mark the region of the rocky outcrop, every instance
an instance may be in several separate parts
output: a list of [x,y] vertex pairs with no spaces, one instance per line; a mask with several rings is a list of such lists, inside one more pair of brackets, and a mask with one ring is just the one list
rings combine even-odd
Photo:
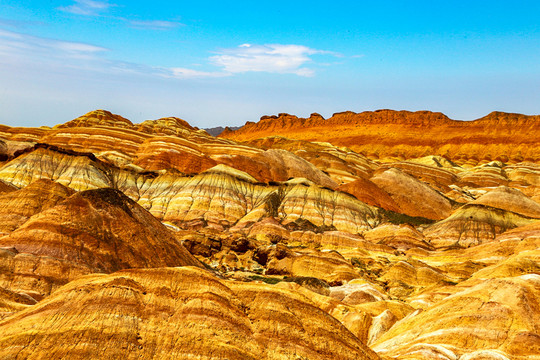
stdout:
[[[222,228],[228,228],[239,222],[247,224],[255,222],[268,215],[278,217],[285,225],[301,221],[306,221],[324,229],[334,229],[357,233],[374,226],[381,221],[381,215],[376,208],[367,205],[351,196],[309,183],[294,183],[279,185],[268,185],[257,183],[253,177],[241,171],[222,165],[210,169],[192,177],[183,175],[173,171],[158,173],[132,172],[112,167],[94,157],[79,153],[67,153],[45,148],[39,148],[34,151],[23,155],[0,168],[0,177],[22,187],[38,179],[45,178],[51,179],[79,191],[83,190],[113,187],[121,191],[135,200],[153,215],[162,220],[192,226],[195,220]],[[318,174],[319,170],[313,167],[314,174]]]
[[133,126],[138,131],[155,135],[173,135],[180,136],[183,134],[188,134],[199,129],[193,127],[186,121],[182,119],[175,117],[167,117],[154,120],[147,120],[139,124]]
[[416,178],[417,179],[426,183],[433,188],[443,193],[450,190],[450,185],[457,183],[459,179],[455,172],[460,171],[454,168],[445,168],[441,165],[442,161],[439,160],[435,161],[428,165],[424,165],[422,159],[414,159],[409,162],[403,162],[386,164],[381,168],[393,168],[398,169]]
[[528,217],[536,218],[540,218],[540,204],[532,200],[526,196],[519,190],[501,186],[481,196],[471,203],[484,205],[509,211]]
[[29,296],[21,294],[19,294],[1,287],[0,288],[0,320],[14,313],[22,310],[36,304],[38,302]]
[[528,162],[524,163],[521,163],[505,167],[505,171],[509,179],[515,183],[524,186],[532,185],[535,186],[540,186],[540,165]]
[[132,122],[125,118],[119,115],[113,114],[111,112],[104,110],[95,110],[88,113],[68,122],[64,124],[57,125],[56,128],[64,128],[87,127],[102,126],[106,127],[125,128],[130,128],[133,126]]
[[387,192],[368,179],[361,178],[340,186],[338,190],[351,194],[359,200],[368,204],[392,211],[397,212],[401,211],[398,205]]
[[0,239],[0,244],[7,247],[11,246],[21,252],[67,260],[87,266],[94,272],[112,272],[123,268],[198,265],[197,261],[180,245],[163,225],[140,206],[117,190],[109,189],[98,189],[77,193],[54,206],[35,215],[11,234]]
[[41,179],[49,179],[59,183],[72,189],[78,191],[108,187],[112,187],[111,179],[107,174],[110,172],[107,165],[100,161],[92,153],[76,153],[46,146],[37,146],[32,150],[17,157],[0,168],[0,178],[9,183],[20,188],[25,187],[34,182]]
[[[0,287],[23,298],[30,299],[35,303],[41,300],[66,283],[90,272],[88,267],[76,263],[71,261],[47,256],[41,256],[28,253],[19,253],[15,247],[2,247],[5,245],[0,245],[0,266],[2,270],[0,277]],[[12,303],[9,307],[13,310],[17,310]]]
[[393,263],[379,279],[387,284],[389,293],[399,298],[406,298],[426,288],[438,286],[441,287],[451,283],[451,279],[437,269],[428,265],[421,261],[409,259],[410,260]]
[[431,250],[432,246],[425,241],[424,235],[412,226],[410,225],[405,225],[383,224],[371,230],[364,232],[363,236],[367,241],[380,244],[383,244],[397,250],[405,251],[411,249],[422,249]]
[[222,132],[227,131],[233,131],[238,129],[241,127],[229,126],[225,127],[219,126],[218,127],[208,128],[204,128],[205,131],[212,136],[217,136],[221,134]]
[[[340,283],[357,278],[359,275],[354,269],[352,265],[337,252],[322,253],[314,250],[291,251],[279,245],[265,249],[267,253],[265,256],[267,260],[265,264],[267,274],[273,274],[300,277],[311,277],[324,280],[330,283]],[[264,250],[259,253],[265,254]]]
[[1,180],[0,181],[0,194],[3,194],[17,190],[17,187]]
[[503,164],[500,162],[492,162],[479,166],[463,172],[459,174],[461,185],[476,187],[491,187],[509,184],[509,180],[506,175]]
[[182,138],[176,138],[155,136],[144,141],[138,148],[134,164],[148,170],[175,169],[188,174],[199,173],[212,167],[218,163],[203,153],[197,145]]
[[[269,149],[265,151],[259,148],[212,137],[204,131],[193,127],[183,120],[175,117],[144,121],[140,124],[133,124],[127,119],[103,110],[97,110],[66,123],[56,126],[52,129],[41,129],[30,137],[22,135],[31,130],[6,127],[0,136],[4,136],[3,144],[5,149],[0,151],[7,160],[20,154],[21,151],[31,152],[32,146],[46,147],[92,155],[105,163],[124,169],[139,171],[176,170],[189,174],[197,174],[218,164],[224,164],[246,172],[263,182],[276,181],[285,181],[292,177],[305,177],[320,185],[334,188],[338,186],[334,180],[310,162],[284,149]],[[363,171],[354,166],[353,172]],[[344,161],[338,159],[342,166]]]
[[258,139],[247,142],[248,144],[265,149],[279,149],[286,150],[308,161],[324,172],[339,184],[347,183],[355,180],[359,178],[369,178],[378,165],[373,162],[364,156],[354,152],[347,148],[335,146],[327,142],[310,142],[298,140],[293,140],[278,136],[265,137],[267,138]]

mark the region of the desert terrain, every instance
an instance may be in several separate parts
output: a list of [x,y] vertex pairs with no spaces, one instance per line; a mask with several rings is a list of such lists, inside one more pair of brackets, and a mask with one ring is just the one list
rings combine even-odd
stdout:
[[315,113],[306,119],[287,114],[265,116],[236,130],[226,129],[216,137],[175,116],[136,123],[105,110],[96,110],[52,127],[13,127],[0,125],[0,359],[225,359],[408,359],[473,360],[540,359],[540,116],[494,112],[473,121],[454,121],[441,113],[385,110],[337,113],[327,119]]

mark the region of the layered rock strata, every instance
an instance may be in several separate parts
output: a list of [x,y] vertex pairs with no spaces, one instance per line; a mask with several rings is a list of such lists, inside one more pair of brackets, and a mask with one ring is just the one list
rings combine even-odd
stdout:
[[252,140],[278,134],[293,139],[309,141],[327,141],[340,146],[344,146],[375,159],[391,158],[403,160],[432,155],[443,156],[461,164],[499,160],[504,162],[539,161],[538,139],[540,135],[540,116],[529,116],[518,114],[495,112],[474,121],[453,121],[443,114],[435,112],[423,111],[412,112],[406,111],[378,110],[359,113],[349,112],[337,113],[326,120],[318,114],[313,114],[308,118],[299,118],[293,115],[263,116],[258,123],[248,122],[242,127],[234,131],[224,131],[220,137],[242,141]]
[[[316,114],[304,121],[284,114],[250,126],[253,134],[271,134],[245,143],[211,136],[176,117],[135,123],[100,109],[55,128],[0,128],[0,320],[0,357],[52,357],[89,358],[98,352],[110,357],[167,358],[171,357],[285,359],[292,358],[377,358],[366,343],[384,357],[402,359],[526,359],[538,357],[537,290],[540,255],[540,170],[535,159],[536,146],[518,133],[519,125],[533,137],[537,134],[537,118],[498,113],[471,123],[455,122],[438,113],[382,111],[362,114],[344,113],[327,120]],[[288,139],[276,134],[316,135],[336,143]],[[346,128],[349,144],[340,142]]]
[[22,311],[0,323],[0,357],[22,356],[28,359],[47,357],[80,359],[95,356],[140,358],[171,359],[193,357],[204,359],[226,358],[233,359],[278,359],[300,357],[315,359],[375,359],[379,358],[339,322],[322,311],[303,295],[266,285],[220,281],[205,271],[193,268],[162,268],[150,270],[128,270],[109,275],[93,275],[81,278],[58,290],[55,294],[28,311]]

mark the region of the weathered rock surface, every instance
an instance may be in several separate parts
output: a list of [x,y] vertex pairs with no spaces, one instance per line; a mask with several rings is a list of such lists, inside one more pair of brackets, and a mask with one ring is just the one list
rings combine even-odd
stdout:
[[375,243],[387,245],[395,249],[405,251],[411,249],[432,249],[431,245],[425,241],[423,234],[410,225],[404,225],[384,224],[386,225],[381,225],[371,230],[364,232],[364,238],[369,241]]
[[[446,164],[441,160],[439,160],[428,157],[432,161],[428,161],[424,158],[418,159],[413,159],[410,161],[386,164],[382,168],[393,168],[398,169],[414,177],[419,180],[424,182],[434,189],[435,189],[443,193],[450,190],[449,186],[458,182],[460,178],[454,173],[461,171],[455,168],[444,168],[441,163]],[[424,164],[426,162],[430,165]]]
[[486,350],[501,354],[507,358],[523,359],[538,356],[540,349],[539,321],[540,275],[527,274],[522,276],[489,280],[445,299],[427,310],[406,319],[395,325],[374,344],[374,349],[383,355],[403,358],[454,359],[465,354]]
[[460,183],[463,185],[477,187],[491,187],[510,184],[502,163],[500,162],[491,162],[474,168],[473,168],[460,174]]
[[0,223],[0,234],[8,234],[15,230],[26,222],[30,217],[58,204],[59,202],[72,195],[74,191],[60,184],[48,179],[41,179],[20,190],[10,192],[0,195],[0,217],[2,220]]
[[0,288],[0,320],[14,313],[29,307],[36,304],[37,302],[36,300],[27,295],[19,294],[1,287]]
[[76,190],[82,190],[112,187],[120,190],[135,200],[159,219],[176,223],[185,223],[195,221],[201,221],[214,224],[220,227],[231,227],[239,221],[254,222],[267,215],[280,217],[285,224],[301,221],[307,221],[318,227],[324,227],[357,233],[374,226],[380,221],[380,215],[376,208],[366,205],[351,196],[309,183],[274,185],[258,184],[255,179],[248,174],[225,166],[215,167],[192,177],[173,171],[155,173],[135,172],[112,167],[94,157],[79,153],[68,153],[40,147],[9,162],[0,169],[0,177],[18,186],[23,187],[41,178],[51,179]]
[[99,189],[76,193],[58,204],[34,216],[11,234],[0,239],[0,246],[13,247],[19,252],[68,260],[86,266],[94,272],[113,272],[124,268],[198,265],[197,261],[181,246],[161,223],[141,207],[117,190],[109,189]]
[[171,359],[193,357],[199,358],[258,359],[308,358],[313,359],[378,359],[373,352],[339,322],[321,310],[302,295],[267,285],[221,281],[203,270],[192,268],[163,268],[146,270],[127,270],[109,275],[92,275],[78,279],[62,288],[30,310],[22,311],[0,323],[0,357],[5,358],[16,356],[32,359],[47,357],[80,359],[91,357],[98,353],[103,357],[114,358],[124,357],[135,358]]
[[340,186],[338,190],[346,192],[354,196],[359,200],[368,204],[396,212],[400,212],[400,209],[398,205],[387,192],[368,179],[360,178],[356,180]]
[[[26,211],[14,218],[21,225],[9,234],[0,238],[0,246],[4,249],[0,262],[4,270],[0,279],[0,285],[9,290],[29,294],[37,299],[47,296],[56,288],[81,275],[95,272],[106,273],[128,268],[137,268],[190,265],[201,266],[199,262],[178,242],[169,230],[145,210],[117,190],[107,189],[90,190],[74,194],[64,199],[53,198],[59,191],[61,195],[69,195],[69,190],[60,185],[41,180],[24,189],[9,194],[19,194],[14,200],[25,200],[21,193],[26,193],[33,202],[27,203]],[[50,189],[43,189],[43,195],[50,195],[56,205],[44,203],[38,205],[50,205],[23,221],[28,212],[36,212],[36,193],[43,184]]]
[[388,193],[397,204],[401,212],[414,217],[422,217],[435,220],[445,219],[450,213],[451,205],[449,201],[436,191],[420,181],[409,175],[397,169],[393,168],[377,174],[371,178],[371,181]]
[[493,241],[497,235],[514,228],[532,223],[535,219],[525,217],[521,215],[508,211],[483,205],[469,204],[471,205],[465,205],[456,211],[449,217],[430,226],[424,231],[427,241],[436,247],[443,247],[460,246],[467,247]]
[[104,110],[95,110],[68,122],[64,124],[57,125],[56,128],[84,127],[102,126],[109,127],[126,128],[130,128],[133,126],[132,122],[125,118],[119,115],[113,114],[111,112]]
[[540,204],[532,200],[526,196],[519,190],[501,186],[481,196],[471,203],[485,205],[513,212],[527,217],[540,218]]

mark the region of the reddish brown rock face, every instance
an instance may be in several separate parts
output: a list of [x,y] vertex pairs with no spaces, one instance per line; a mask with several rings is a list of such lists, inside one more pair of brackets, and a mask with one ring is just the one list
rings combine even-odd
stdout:
[[216,138],[174,116],[138,123],[99,109],[54,128],[29,129],[0,126],[0,358],[113,358],[170,359],[193,357],[203,359],[435,359],[439,360],[504,359],[532,359],[540,357],[539,339],[540,209],[540,168],[538,156],[538,117],[496,113],[472,122],[457,122],[439,113],[391,111],[337,114],[326,120],[316,113],[306,120],[287,114],[267,118]]
[[178,144],[174,139],[159,137],[152,137],[144,142],[138,149],[136,158],[134,164],[151,171],[156,170],[171,169],[175,169],[188,174],[199,173],[217,165],[217,162],[199,151],[195,148],[187,146],[185,141],[178,141]]
[[337,189],[351,194],[361,201],[365,202],[365,203],[396,212],[400,212],[399,206],[388,193],[371,181],[367,179],[360,178],[360,179],[354,181],[341,186]]
[[540,157],[540,151],[537,138],[540,138],[540,117],[496,112],[471,122],[455,121],[450,119],[443,114],[424,111],[413,112],[403,111],[380,110],[373,112],[354,113],[352,112],[338,113],[325,120],[318,115],[305,119],[286,114],[263,118],[257,123],[250,122],[238,130],[221,133],[220,137],[242,141],[246,141],[278,134],[293,139],[312,141],[328,141],[336,145],[348,147],[371,158],[383,158],[406,159],[417,158],[428,155],[438,155],[447,157],[459,163],[500,160],[505,162],[538,161]]
[[383,172],[375,174],[371,181],[388,193],[397,205],[401,212],[408,215],[418,217],[422,217],[435,220],[445,219],[450,214],[451,206],[450,202],[436,191],[424,183],[409,175],[397,169],[390,169]]

